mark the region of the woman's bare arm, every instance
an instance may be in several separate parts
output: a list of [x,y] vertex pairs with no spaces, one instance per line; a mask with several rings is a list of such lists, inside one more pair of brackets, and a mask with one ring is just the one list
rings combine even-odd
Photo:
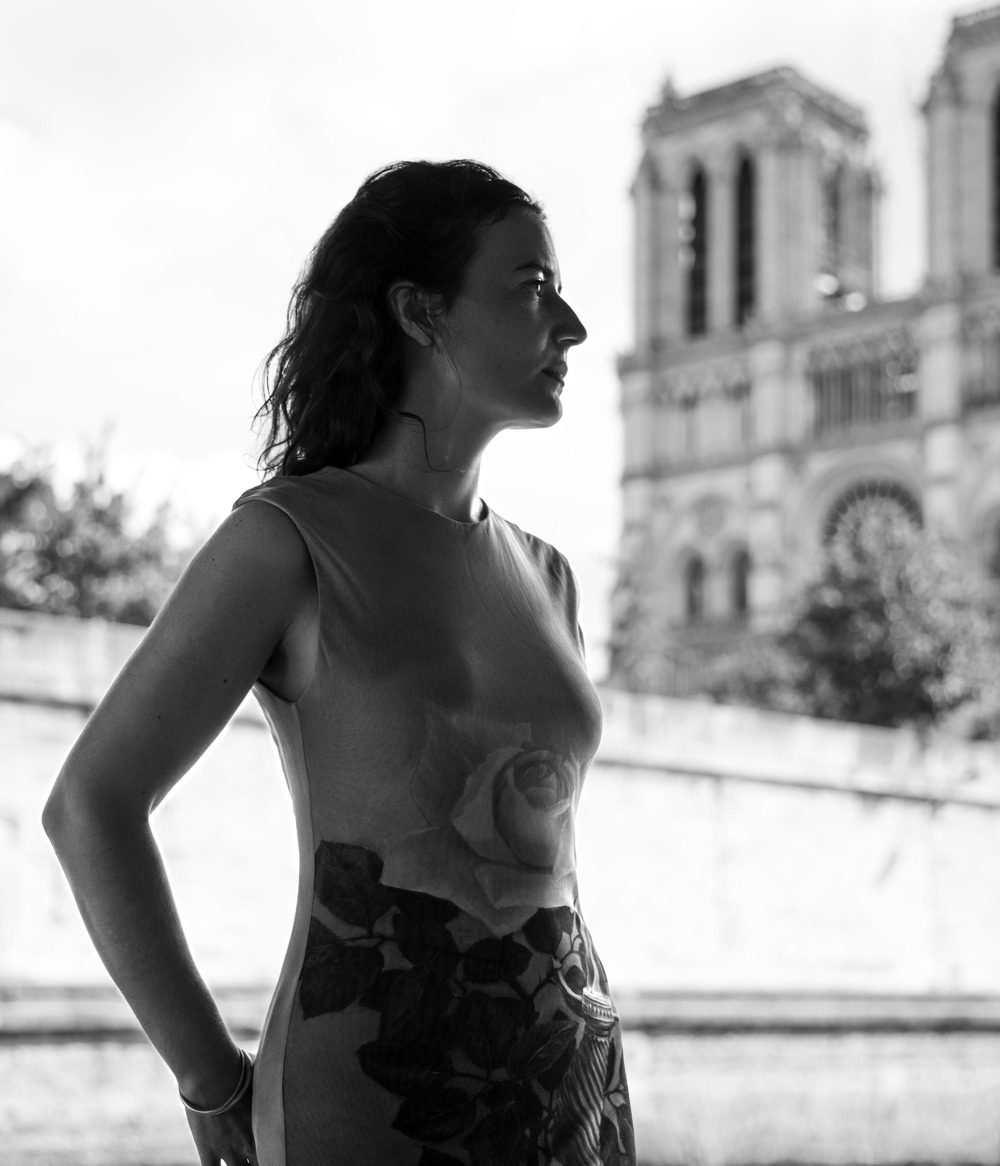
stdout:
[[147,634],[93,714],[62,767],[43,814],[43,824],[57,852],[98,952],[150,1039],[174,1073],[186,1098],[205,1107],[221,1104],[231,1092],[239,1071],[238,1054],[186,944],[149,822],[150,813],[222,729],[279,646],[293,641],[290,633],[315,607],[315,580],[309,553],[290,519],[266,503],[250,503],[231,514],[194,559]]

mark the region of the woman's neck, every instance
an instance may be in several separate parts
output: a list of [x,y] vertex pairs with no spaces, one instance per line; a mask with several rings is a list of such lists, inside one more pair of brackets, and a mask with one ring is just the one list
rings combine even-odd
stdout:
[[481,459],[484,442],[464,441],[453,429],[425,432],[418,421],[406,417],[389,419],[360,460],[349,467],[350,471],[443,516],[462,522],[477,521],[480,517],[481,505],[478,492]]

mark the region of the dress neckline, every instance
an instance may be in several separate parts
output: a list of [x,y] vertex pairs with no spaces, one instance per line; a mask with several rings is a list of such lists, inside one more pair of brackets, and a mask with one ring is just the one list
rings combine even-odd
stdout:
[[416,511],[449,528],[463,532],[470,532],[481,529],[485,529],[489,522],[492,513],[485,500],[480,498],[481,511],[479,519],[471,521],[464,521],[451,518],[416,502],[346,468],[334,466],[324,466],[318,473],[331,473],[348,477],[384,497],[411,511]]

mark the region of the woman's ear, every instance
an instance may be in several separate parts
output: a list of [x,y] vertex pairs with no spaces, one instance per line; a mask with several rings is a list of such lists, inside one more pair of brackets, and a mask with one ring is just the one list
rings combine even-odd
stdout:
[[388,303],[393,316],[406,335],[425,348],[435,345],[436,335],[427,304],[427,295],[414,281],[403,281],[395,282],[388,290]]

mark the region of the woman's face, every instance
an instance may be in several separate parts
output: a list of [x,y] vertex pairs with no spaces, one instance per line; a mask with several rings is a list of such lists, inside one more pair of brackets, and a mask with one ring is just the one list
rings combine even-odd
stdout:
[[517,212],[482,230],[478,249],[467,267],[459,293],[441,321],[444,369],[457,376],[460,392],[459,407],[467,420],[493,430],[549,426],[561,417],[560,395],[567,372],[567,350],[586,339],[587,331],[561,294],[561,280],[552,240],[544,224],[530,212]]

